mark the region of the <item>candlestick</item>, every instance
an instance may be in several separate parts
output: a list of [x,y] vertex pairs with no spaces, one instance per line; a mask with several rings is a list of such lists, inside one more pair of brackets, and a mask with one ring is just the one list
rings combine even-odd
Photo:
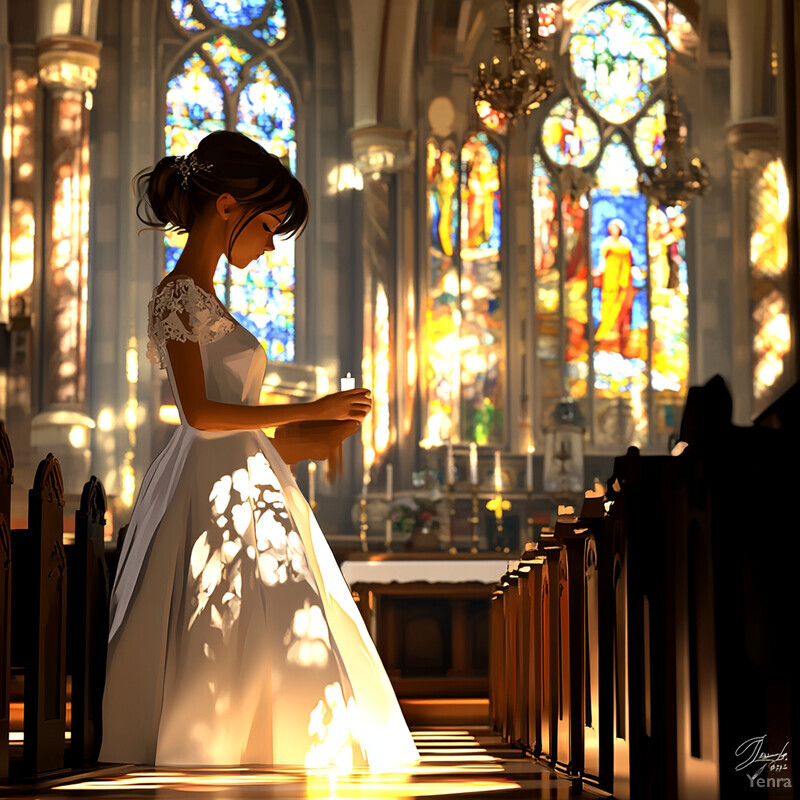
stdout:
[[533,491],[533,453],[535,452],[535,448],[532,444],[527,446],[526,465],[526,489],[529,493]]
[[478,482],[478,471],[477,446],[476,442],[470,442],[469,451],[470,482],[473,486],[477,486]]
[[452,481],[448,482],[449,505],[449,554],[455,554],[458,552],[455,544],[455,501],[454,482]]
[[470,551],[472,553],[477,553],[479,541],[478,530],[480,519],[478,513],[478,496],[477,483],[473,483],[472,488],[472,513],[470,519],[472,526],[472,545]]
[[362,500],[366,501],[368,494],[368,487],[370,480],[369,469],[365,468],[362,481]]
[[366,496],[362,496],[360,502],[359,535],[361,542],[361,547],[363,552],[368,552],[367,534],[368,528],[367,505]]
[[345,377],[340,379],[340,391],[346,391],[355,388],[355,378],[351,377],[351,373],[349,371]]
[[500,450],[495,450],[494,457],[494,485],[495,491],[499,494],[502,489],[501,455]]
[[532,543],[534,539],[534,522],[532,506],[532,491],[530,488],[527,493],[527,540]]
[[309,504],[313,508],[315,504],[315,478],[317,466],[314,461],[310,461],[308,465],[309,495]]
[[393,464],[387,464],[386,471],[386,476],[387,486],[386,493],[388,502],[391,502],[392,498],[393,484]]
[[455,480],[454,475],[455,472],[454,467],[454,463],[452,441],[450,438],[447,443],[446,464],[446,483],[449,485],[454,484]]

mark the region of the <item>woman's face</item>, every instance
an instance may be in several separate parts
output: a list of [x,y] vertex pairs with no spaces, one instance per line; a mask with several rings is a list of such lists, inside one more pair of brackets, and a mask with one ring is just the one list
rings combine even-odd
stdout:
[[617,224],[612,222],[608,226],[608,234],[614,238],[619,238],[622,232],[620,228]]
[[[252,209],[244,206],[233,209],[228,218],[228,233],[229,241],[234,240],[230,246],[229,261],[235,267],[242,269],[247,267],[262,255],[275,249],[273,240],[276,230],[283,221],[289,209],[289,203],[260,212],[247,223],[242,230],[239,226],[240,221],[254,214]],[[238,236],[233,234],[238,230]]]

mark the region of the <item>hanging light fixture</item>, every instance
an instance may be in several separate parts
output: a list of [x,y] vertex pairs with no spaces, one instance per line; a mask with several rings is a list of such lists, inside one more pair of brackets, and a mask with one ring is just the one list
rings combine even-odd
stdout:
[[473,87],[473,97],[479,116],[485,117],[487,108],[513,121],[520,115],[526,115],[539,106],[552,92],[555,86],[551,63],[543,57],[548,35],[556,30],[557,3],[525,2],[518,0],[506,0],[508,25],[494,30],[495,42],[504,43],[508,48],[508,57],[502,58],[495,54],[491,60],[491,68],[487,70],[486,62],[479,63]]
[[661,206],[681,206],[684,210],[694,197],[704,194],[708,186],[708,169],[699,157],[688,158],[682,117],[678,107],[678,100],[670,76],[671,46],[669,42],[670,23],[669,18],[669,2],[666,6],[667,32],[667,95],[666,122],[663,147],[660,162],[654,166],[646,168],[646,175],[640,175],[638,180],[641,191],[653,202]]

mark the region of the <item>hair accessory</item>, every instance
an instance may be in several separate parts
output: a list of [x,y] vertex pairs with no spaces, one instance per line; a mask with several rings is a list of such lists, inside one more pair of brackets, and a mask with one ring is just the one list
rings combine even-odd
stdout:
[[177,170],[181,176],[181,185],[184,190],[189,189],[189,177],[201,171],[209,172],[214,165],[210,163],[204,163],[198,160],[195,150],[187,155],[176,157],[175,163]]

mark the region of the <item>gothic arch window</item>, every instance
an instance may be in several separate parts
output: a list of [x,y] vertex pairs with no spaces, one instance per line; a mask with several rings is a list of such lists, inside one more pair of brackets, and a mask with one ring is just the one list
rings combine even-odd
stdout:
[[[555,97],[536,132],[532,160],[532,191],[535,289],[535,366],[538,418],[544,427],[560,398],[571,397],[578,403],[597,451],[613,451],[632,442],[641,446],[665,443],[676,428],[687,389],[689,365],[686,218],[683,208],[654,206],[640,191],[639,175],[660,161],[665,127],[664,107],[667,42],[662,20],[646,5],[627,0],[595,3],[574,19],[564,49],[565,94]],[[678,15],[683,36],[686,21]]]
[[505,363],[505,315],[502,300],[501,247],[502,243],[501,174],[501,155],[499,147],[484,131],[469,135],[459,148],[451,139],[441,143],[433,139],[428,142],[426,163],[428,279],[425,316],[426,342],[424,385],[427,427],[422,444],[433,445],[450,438],[454,441],[475,441],[479,444],[502,443],[504,433]]
[[[165,119],[166,154],[181,155],[193,149],[206,134],[219,130],[234,130],[247,134],[283,161],[295,173],[297,165],[296,117],[292,96],[280,77],[280,52],[287,35],[287,20],[282,0],[204,0],[200,2],[170,0],[170,12],[187,45],[167,81]],[[260,340],[270,360],[292,362],[295,358],[295,253],[293,241],[276,240],[276,251],[263,255],[248,271],[231,269],[223,255],[214,277],[216,293],[232,314]],[[166,234],[166,271],[173,269],[186,236],[173,231]]]

